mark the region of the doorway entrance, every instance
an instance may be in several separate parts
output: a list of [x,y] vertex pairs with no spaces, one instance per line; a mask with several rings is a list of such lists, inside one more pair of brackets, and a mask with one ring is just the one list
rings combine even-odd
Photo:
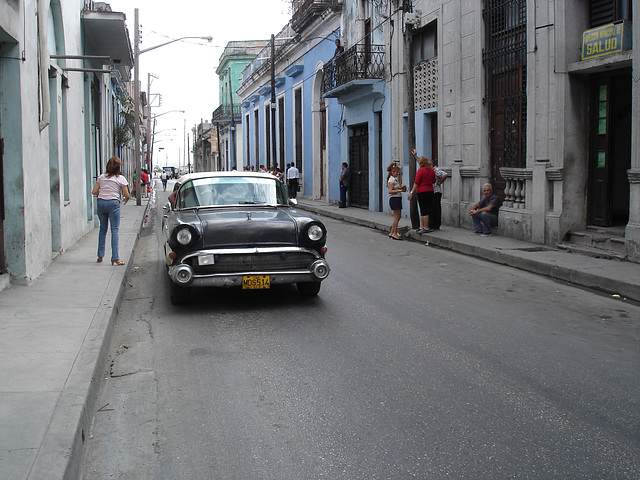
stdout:
[[632,118],[631,93],[632,87],[630,70],[625,70],[624,73],[612,74],[592,77],[590,99],[590,129],[589,178],[587,200],[587,224],[603,227],[626,225],[629,218],[630,189],[627,172],[631,165],[631,123]]
[[369,145],[368,124],[362,124],[350,127],[349,148],[349,166],[351,173],[351,180],[348,195],[350,206],[358,207],[369,208]]
[[[3,180],[4,170],[3,160],[4,152],[4,140],[2,137],[2,120],[0,116],[0,274],[5,273],[6,271],[6,263],[4,243],[4,225],[5,213],[4,190],[4,178]],[[1,103],[1,97],[0,99],[0,105]],[[0,66],[1,68],[1,61]],[[1,71],[0,76],[1,78]]]

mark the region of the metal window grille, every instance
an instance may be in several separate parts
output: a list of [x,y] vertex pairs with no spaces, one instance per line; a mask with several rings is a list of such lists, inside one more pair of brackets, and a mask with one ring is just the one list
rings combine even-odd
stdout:
[[483,14],[486,36],[483,57],[487,79],[485,100],[493,107],[495,102],[500,102],[504,109],[504,124],[500,127],[504,133],[504,149],[503,166],[516,167],[523,167],[526,162],[525,150],[526,146],[526,0],[486,0]]

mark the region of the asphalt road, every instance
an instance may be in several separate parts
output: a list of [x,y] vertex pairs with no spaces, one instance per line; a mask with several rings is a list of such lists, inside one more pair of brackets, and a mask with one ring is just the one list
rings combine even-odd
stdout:
[[[109,371],[105,375],[93,427],[88,438],[83,478],[190,479],[250,479],[559,478],[638,479],[640,470],[640,307],[511,269],[411,242],[393,241],[380,232],[327,219],[331,273],[316,299],[301,299],[292,285],[266,291],[212,290],[196,292],[189,306],[171,307],[160,251],[158,216],[140,239],[132,276],[113,341]],[[159,206],[167,195],[159,191]]]

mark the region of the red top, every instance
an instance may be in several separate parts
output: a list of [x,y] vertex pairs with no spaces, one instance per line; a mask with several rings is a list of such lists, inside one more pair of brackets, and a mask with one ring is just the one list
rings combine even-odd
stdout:
[[418,169],[415,179],[416,189],[416,193],[420,193],[430,191],[434,191],[433,185],[436,181],[436,176],[433,168],[422,167]]

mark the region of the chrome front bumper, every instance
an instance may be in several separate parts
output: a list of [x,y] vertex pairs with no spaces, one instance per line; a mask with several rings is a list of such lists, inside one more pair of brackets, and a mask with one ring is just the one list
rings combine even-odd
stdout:
[[192,252],[182,260],[194,257],[236,254],[254,254],[280,252],[294,252],[299,251],[312,252],[315,258],[309,268],[285,270],[266,270],[225,273],[196,273],[191,266],[185,263],[170,265],[168,271],[170,279],[177,285],[184,287],[235,287],[242,286],[244,276],[270,275],[270,283],[275,285],[308,282],[317,282],[326,279],[330,272],[330,268],[327,261],[315,252],[297,247],[285,248],[259,248],[223,250],[211,250]]

